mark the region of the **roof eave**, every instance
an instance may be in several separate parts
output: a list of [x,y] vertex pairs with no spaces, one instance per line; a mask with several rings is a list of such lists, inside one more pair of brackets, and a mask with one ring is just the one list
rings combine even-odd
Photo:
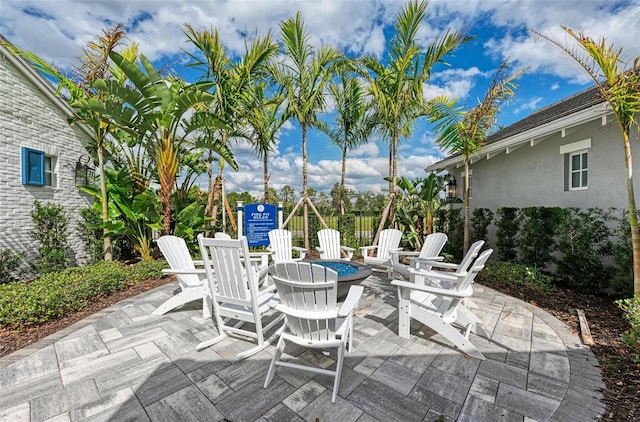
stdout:
[[[528,143],[532,146],[536,145],[536,139],[580,125],[612,114],[612,111],[606,102],[602,102],[580,111],[508,137],[498,140],[486,145],[475,154],[472,161],[474,162],[492,155],[496,155],[502,152],[508,153],[516,148]],[[429,166],[424,169],[428,172],[440,172],[453,166],[460,167],[464,161],[464,155],[456,155],[444,159]]]

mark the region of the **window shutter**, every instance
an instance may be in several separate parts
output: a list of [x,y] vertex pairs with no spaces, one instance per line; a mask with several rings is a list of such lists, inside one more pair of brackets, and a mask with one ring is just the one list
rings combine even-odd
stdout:
[[29,185],[44,186],[45,181],[44,178],[45,155],[43,151],[36,150],[22,146],[22,184]]

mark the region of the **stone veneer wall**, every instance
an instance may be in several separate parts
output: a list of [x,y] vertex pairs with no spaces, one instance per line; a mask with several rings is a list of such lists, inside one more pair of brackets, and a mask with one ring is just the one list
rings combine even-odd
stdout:
[[[37,245],[29,234],[33,225],[31,217],[34,201],[59,204],[64,206],[70,219],[69,228],[69,255],[72,265],[83,264],[86,260],[86,253],[84,245],[79,234],[79,224],[82,220],[80,210],[89,206],[92,201],[91,197],[79,192],[75,184],[75,164],[81,155],[88,155],[83,143],[89,140],[88,134],[76,125],[71,126],[68,122],[68,116],[61,107],[50,99],[5,57],[0,54],[0,249],[7,248],[13,251],[26,253],[25,260],[29,261],[35,257]],[[57,178],[57,187],[23,185],[21,174],[21,150],[23,146],[40,150],[53,157],[54,172]],[[23,269],[29,269],[26,261]]]

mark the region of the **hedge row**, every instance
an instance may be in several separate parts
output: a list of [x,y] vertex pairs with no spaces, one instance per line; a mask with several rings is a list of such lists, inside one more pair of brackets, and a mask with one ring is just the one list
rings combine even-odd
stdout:
[[47,274],[38,279],[27,283],[17,281],[0,285],[0,328],[6,328],[14,330],[23,330],[28,327],[40,324],[81,310],[94,300],[120,290],[149,278],[158,278],[162,276],[161,269],[166,267],[166,262],[162,261],[143,262],[133,265],[126,265],[121,263],[104,261],[91,266],[70,268],[60,272]]

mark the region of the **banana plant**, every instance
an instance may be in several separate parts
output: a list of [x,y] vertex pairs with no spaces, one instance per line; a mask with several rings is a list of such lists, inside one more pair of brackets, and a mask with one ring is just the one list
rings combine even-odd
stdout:
[[[100,228],[108,229],[110,236],[120,236],[130,242],[143,261],[152,261],[152,250],[153,230],[161,229],[161,222],[160,206],[157,195],[150,189],[132,196],[130,192],[134,183],[125,172],[107,169],[105,175],[108,200],[108,220],[102,223]],[[81,190],[101,200],[101,189],[84,185]],[[93,207],[100,210],[100,202],[95,201]]]
[[187,84],[178,78],[163,78],[146,56],[140,55],[139,59],[142,69],[116,52],[111,51],[109,57],[128,79],[129,84],[124,84],[120,81],[99,79],[92,84],[94,88],[105,93],[104,100],[93,98],[83,101],[79,106],[99,113],[104,116],[115,126],[135,136],[140,144],[146,151],[156,168],[162,212],[162,234],[169,234],[172,217],[171,199],[180,169],[180,155],[181,147],[189,133],[198,127],[188,124],[187,115],[199,105],[210,103],[215,97],[206,91],[212,87],[212,83],[201,83]]

